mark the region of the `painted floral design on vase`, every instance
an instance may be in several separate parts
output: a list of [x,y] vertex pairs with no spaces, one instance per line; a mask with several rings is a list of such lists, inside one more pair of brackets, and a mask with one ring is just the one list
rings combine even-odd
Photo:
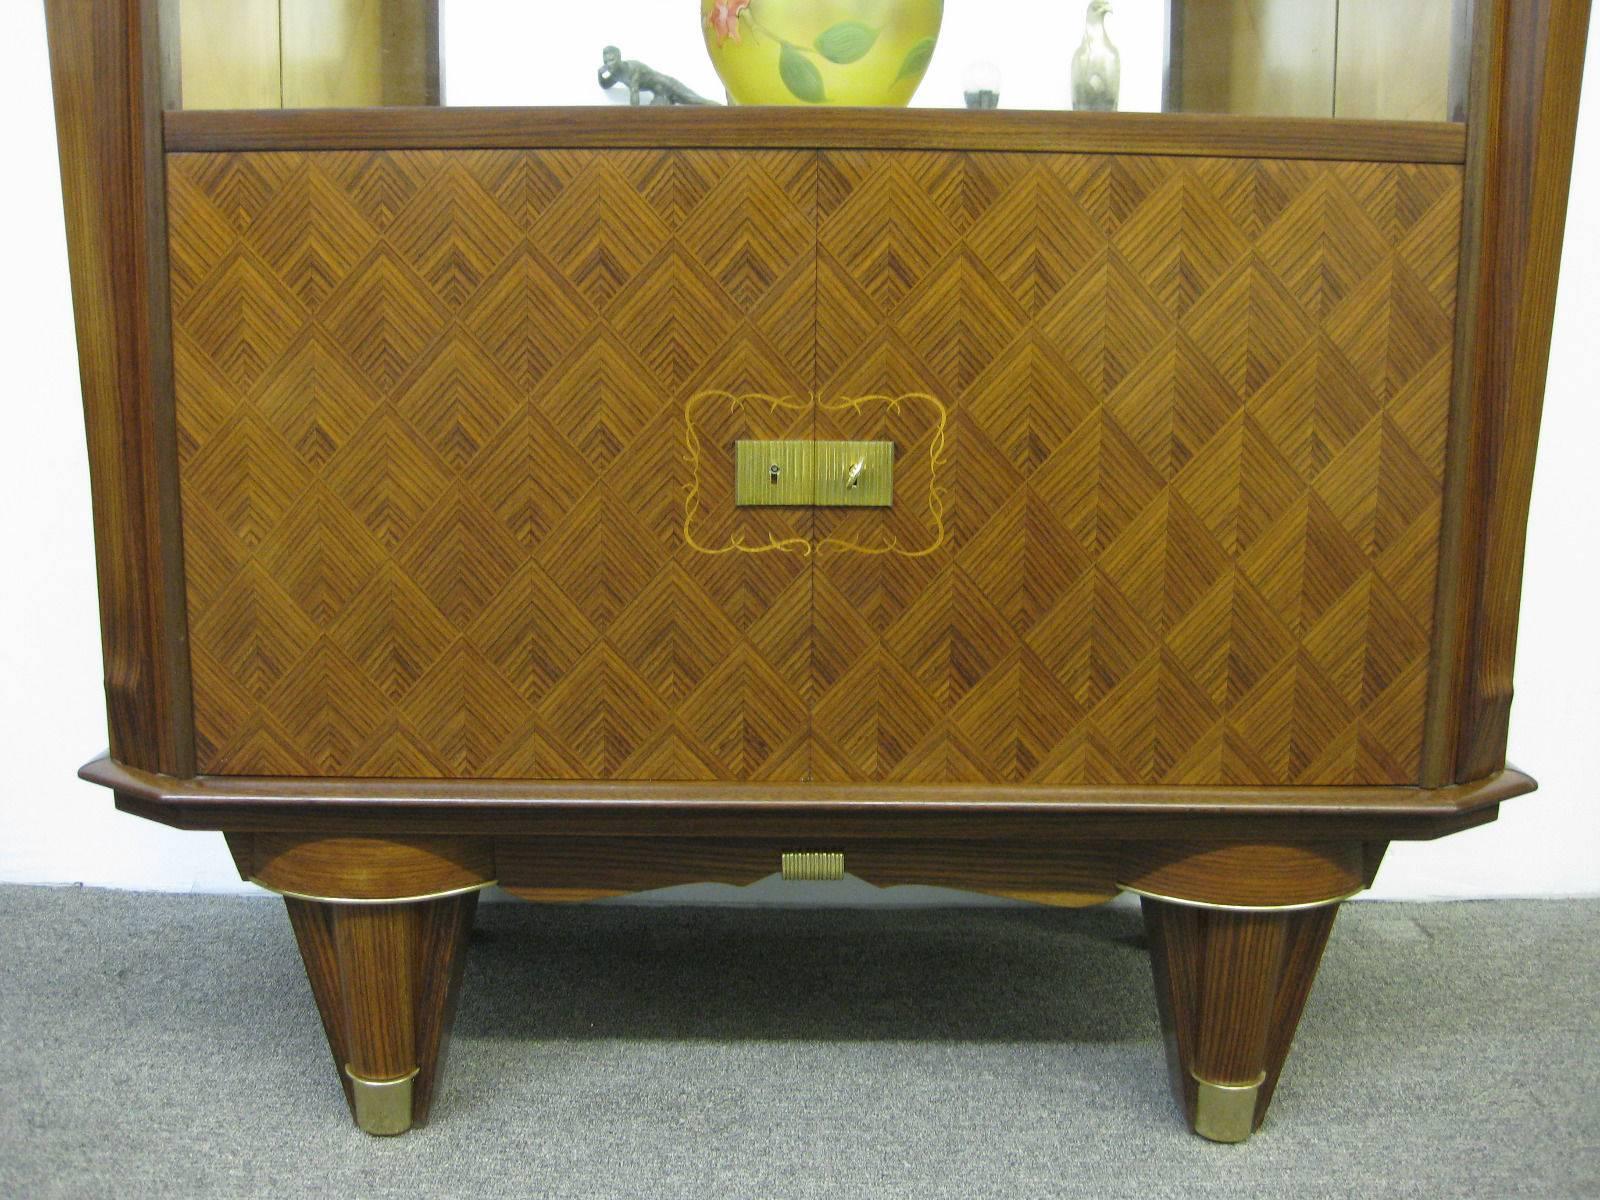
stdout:
[[739,104],[802,104],[903,106],[909,103],[931,62],[942,22],[944,0],[701,0],[701,21],[708,52],[732,102]]

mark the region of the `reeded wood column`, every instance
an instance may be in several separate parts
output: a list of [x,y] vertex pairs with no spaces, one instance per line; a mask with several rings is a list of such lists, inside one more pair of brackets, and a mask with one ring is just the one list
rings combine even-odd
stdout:
[[1142,847],[1129,856],[1125,887],[1142,895],[1157,994],[1174,1087],[1192,1130],[1213,1141],[1242,1142],[1263,1122],[1341,901],[1370,882],[1371,850],[1356,842],[1308,846],[1200,846],[1165,844]]
[[369,839],[301,839],[276,835],[228,837],[243,876],[283,895],[343,1088],[358,1126],[370,1134],[400,1134],[427,1118],[448,1035],[479,891],[493,882],[492,854],[487,844],[464,839],[389,841]]

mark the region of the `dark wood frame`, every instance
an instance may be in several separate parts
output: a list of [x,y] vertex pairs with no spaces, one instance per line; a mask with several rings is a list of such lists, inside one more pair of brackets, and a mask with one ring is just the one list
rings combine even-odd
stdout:
[[1184,834],[1200,840],[1276,841],[1337,836],[1390,840],[1427,840],[1495,819],[1499,803],[1535,791],[1534,780],[1511,768],[1476,782],[1433,789],[1413,787],[1235,788],[1207,787],[1070,787],[855,784],[772,784],[418,780],[210,777],[178,779],[136,770],[103,757],[82,768],[81,777],[113,790],[120,808],[176,827],[199,830],[342,831],[383,826],[396,832],[579,835],[727,837],[754,829],[783,836],[904,835],[943,838],[989,836],[1148,839]]
[[[114,790],[119,808],[184,828],[225,830],[242,875],[284,892],[347,1094],[359,1115],[372,1092],[418,1073],[407,1119],[426,1114],[476,889],[500,877],[520,894],[551,900],[680,882],[686,870],[741,879],[772,868],[778,849],[847,849],[892,881],[917,877],[1070,904],[1122,887],[1144,894],[1179,1097],[1192,1123],[1210,1136],[1245,1137],[1264,1114],[1339,900],[1370,883],[1390,839],[1428,839],[1495,819],[1499,804],[1534,787],[1503,765],[1527,513],[1548,352],[1589,8],[1588,0],[1479,0],[1468,126],[1091,114],[705,112],[395,109],[346,113],[164,113],[155,0],[46,0],[93,489],[111,750],[83,775]],[[164,153],[202,150],[663,145],[941,148],[1264,156],[1465,164],[1468,180],[1444,526],[1423,774],[1416,787],[1283,789],[855,787],[504,783],[194,778],[165,264]],[[963,842],[983,846],[994,862],[954,852]],[[1225,1097],[1255,1087],[1243,1116]]]
[[1467,129],[1456,123],[1215,116],[1192,114],[765,108],[760,109],[596,108],[405,108],[227,111],[174,111],[163,114],[167,152],[275,151],[304,150],[675,148],[686,149],[880,149],[1103,153],[1457,164],[1467,161]]
[[164,161],[160,125],[162,75],[155,4],[51,0],[46,5],[71,274],[88,440],[111,751],[122,763],[181,776],[194,773],[194,759],[178,493],[167,272]]
[[[434,106],[442,105],[444,101],[444,77],[443,73],[441,15],[439,0],[421,0],[423,33],[421,46],[416,50],[422,56],[423,70],[423,82],[422,103]],[[408,47],[395,47],[393,53],[399,53]],[[392,53],[386,44],[385,55]]]
[[1432,786],[1479,777],[1505,763],[1526,530],[1559,272],[1589,12],[1588,3],[1553,0],[1481,0],[1475,45],[1461,286],[1434,659],[1423,783]]

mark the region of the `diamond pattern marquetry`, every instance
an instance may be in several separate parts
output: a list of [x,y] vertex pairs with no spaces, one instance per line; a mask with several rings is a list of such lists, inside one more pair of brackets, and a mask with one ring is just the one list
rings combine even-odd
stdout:
[[[819,220],[818,393],[822,400],[927,391],[946,406],[948,443],[931,510],[925,482],[928,418],[871,404],[821,411],[821,437],[893,437],[900,452],[894,511],[818,512],[813,766],[819,779],[1159,784],[1407,783],[1418,774],[1435,575],[1461,191],[1455,167],[1085,156],[872,152],[823,156]],[[830,545],[925,547],[936,529],[943,539],[931,554],[830,552]]]
[[[417,151],[173,156],[169,173],[176,382],[200,769],[218,773],[1087,784],[1388,784],[1417,778],[1436,571],[1461,199],[1461,170],[1444,166],[1121,156],[879,152]],[[740,509],[733,505],[732,443],[741,438],[815,437],[895,441],[896,501],[889,510]]]
[[[199,768],[220,773],[452,777],[800,779],[809,768],[810,574],[804,553],[705,555],[685,545],[685,412],[697,391],[720,388],[806,398],[812,384],[816,158],[805,153],[340,153],[174,156],[170,161],[175,349]],[[809,409],[718,412],[702,419],[706,538],[807,543],[810,513],[734,512],[715,488],[730,478],[734,438],[809,435]]]

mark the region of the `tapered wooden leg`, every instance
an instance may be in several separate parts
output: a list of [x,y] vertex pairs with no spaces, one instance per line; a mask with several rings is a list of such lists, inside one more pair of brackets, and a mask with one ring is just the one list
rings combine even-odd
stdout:
[[493,844],[481,838],[455,837],[375,838],[306,834],[232,832],[226,838],[242,877],[283,895],[340,1080],[358,1125],[369,1133],[398,1133],[426,1121],[448,1036],[479,890],[494,884]]
[[340,1082],[353,1113],[354,1097],[344,1066],[350,1059],[345,1033],[346,1022],[342,997],[339,966],[334,944],[333,915],[336,905],[284,897],[285,904]]
[[1269,1033],[1266,1073],[1257,1102],[1254,1123],[1258,1128],[1265,1117],[1290,1049],[1338,912],[1337,904],[1284,915],[1287,926],[1284,941],[1284,955]]
[[286,904],[341,1082],[358,1125],[371,1134],[398,1134],[426,1119],[443,1054],[464,963],[464,951],[477,901],[477,892],[428,900],[391,903],[336,903],[285,897]]
[[1158,1000],[1175,1089],[1193,1131],[1216,1141],[1243,1141],[1263,1122],[1337,912],[1337,904],[1283,911],[1210,908],[1145,897],[1143,901]]
[[419,1071],[413,1097],[413,1121],[417,1126],[427,1123],[435,1088],[445,1060],[466,960],[466,948],[472,931],[479,892],[453,898],[453,902],[434,902],[425,906],[419,940],[419,961],[427,966],[417,981],[415,1030]]

